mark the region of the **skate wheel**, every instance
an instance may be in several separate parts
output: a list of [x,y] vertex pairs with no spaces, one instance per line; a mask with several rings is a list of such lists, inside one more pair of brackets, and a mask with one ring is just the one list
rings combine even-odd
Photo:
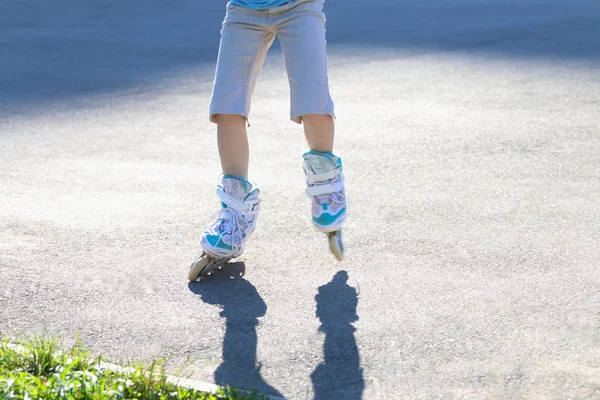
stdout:
[[338,261],[342,261],[344,258],[344,249],[342,241],[342,236],[341,231],[336,231],[328,233],[328,237],[330,249],[333,254]]
[[197,281],[200,277],[201,273],[211,260],[209,256],[204,254],[194,262],[190,267],[188,274],[188,278],[190,282]]

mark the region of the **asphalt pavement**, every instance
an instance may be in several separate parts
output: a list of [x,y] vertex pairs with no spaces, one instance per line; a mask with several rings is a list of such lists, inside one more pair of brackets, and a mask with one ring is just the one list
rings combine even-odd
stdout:
[[225,3],[208,1],[0,1],[0,332],[12,336],[44,332],[72,341],[78,333],[83,344],[115,363],[169,357],[171,373],[186,364],[185,375],[196,380],[251,389],[292,399],[600,399],[600,4],[596,1],[407,0],[327,0],[330,85],[337,112],[336,152],[343,158],[350,212],[344,231],[346,260],[340,263],[329,254],[325,237],[310,226],[310,200],[305,196],[301,156],[306,149],[301,127],[289,121],[289,88],[278,44],[271,49],[254,94],[249,132],[251,151],[250,177],[262,187],[263,206],[257,228],[241,258],[210,281],[187,283],[187,268],[200,253],[199,240],[204,220],[220,206],[214,190],[220,172],[214,125],[208,121],[207,112]]

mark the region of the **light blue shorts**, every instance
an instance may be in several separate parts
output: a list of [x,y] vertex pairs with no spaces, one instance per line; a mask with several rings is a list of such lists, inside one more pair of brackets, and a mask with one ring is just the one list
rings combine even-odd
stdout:
[[212,95],[209,110],[210,121],[217,122],[217,114],[232,114],[241,115],[248,119],[251,103],[251,97],[254,90],[258,74],[264,62],[267,51],[277,35],[283,52],[290,88],[290,119],[301,124],[303,114],[328,114],[334,117],[334,105],[330,95],[328,80],[325,27],[326,19],[323,10],[323,0],[294,0],[281,6],[259,11],[252,10],[230,4],[227,5],[227,12],[222,26],[220,46]]

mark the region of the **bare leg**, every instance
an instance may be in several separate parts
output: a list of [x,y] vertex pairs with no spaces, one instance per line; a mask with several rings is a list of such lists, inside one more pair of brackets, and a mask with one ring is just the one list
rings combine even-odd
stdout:
[[234,175],[241,176],[246,179],[248,178],[249,147],[246,129],[246,122],[244,117],[240,115],[236,115],[218,114],[217,121],[218,126],[217,130],[219,154],[223,173],[227,175]]
[[303,122],[305,135],[308,145],[311,150],[322,152],[332,152],[333,150],[335,127],[333,119],[330,115],[324,114],[309,114],[301,116]]

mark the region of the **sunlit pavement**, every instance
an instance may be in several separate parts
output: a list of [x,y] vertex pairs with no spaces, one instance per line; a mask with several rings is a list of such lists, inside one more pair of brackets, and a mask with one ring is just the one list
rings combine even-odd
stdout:
[[251,178],[262,186],[263,207],[257,229],[240,261],[214,280],[188,285],[187,267],[200,253],[198,241],[204,221],[220,205],[214,191],[220,171],[214,126],[206,118],[224,3],[139,1],[119,2],[0,2],[0,330],[11,335],[45,331],[72,340],[77,332],[84,344],[115,362],[170,357],[173,371],[186,362],[192,379],[241,386],[296,399],[414,398],[579,399],[600,398],[600,201],[600,5],[594,1],[481,1],[423,2],[327,0],[331,89],[337,112],[336,152],[344,159],[350,214],[344,233],[347,260],[339,264],[328,252],[326,238],[312,229],[300,160],[306,148],[300,127],[288,121],[289,91],[280,52],[276,46],[268,58],[255,93],[250,120]]

